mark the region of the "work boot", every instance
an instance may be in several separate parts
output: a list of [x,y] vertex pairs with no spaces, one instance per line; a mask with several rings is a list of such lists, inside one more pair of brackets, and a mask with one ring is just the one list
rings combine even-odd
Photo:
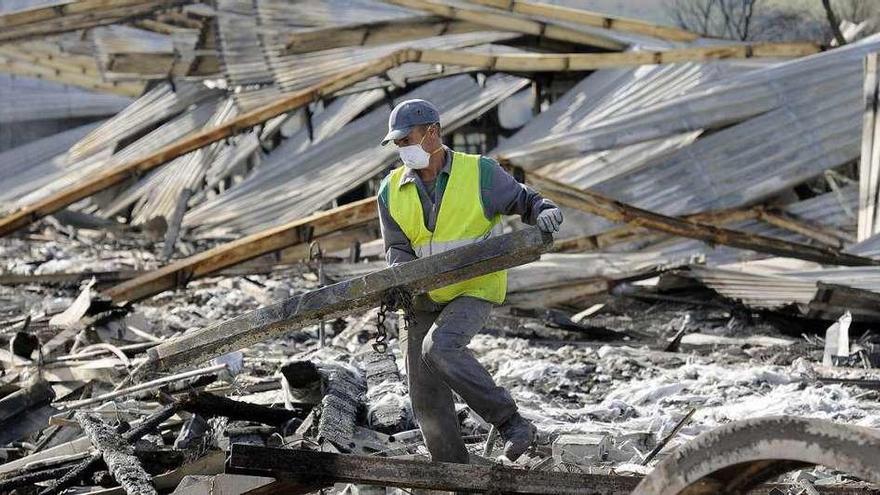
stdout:
[[518,413],[514,413],[507,421],[498,427],[499,433],[502,438],[505,442],[503,451],[505,457],[511,461],[518,459],[533,443],[535,439],[537,430],[533,424],[524,418]]

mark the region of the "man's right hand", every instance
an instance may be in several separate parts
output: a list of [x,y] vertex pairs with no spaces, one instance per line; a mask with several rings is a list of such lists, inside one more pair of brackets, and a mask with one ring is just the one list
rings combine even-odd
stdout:
[[563,216],[561,210],[558,208],[549,208],[541,211],[536,220],[536,224],[541,231],[548,233],[555,233],[559,231],[559,228],[563,220]]

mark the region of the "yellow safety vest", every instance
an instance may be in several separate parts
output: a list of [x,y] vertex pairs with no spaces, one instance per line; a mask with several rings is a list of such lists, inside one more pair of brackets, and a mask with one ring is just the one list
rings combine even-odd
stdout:
[[[483,240],[498,233],[500,214],[491,219],[485,217],[481,199],[479,156],[453,152],[451,169],[438,214],[433,232],[427,229],[417,187],[415,183],[401,184],[406,168],[402,166],[391,172],[388,184],[388,210],[409,240],[416,254],[420,258]],[[500,304],[505,300],[507,285],[507,271],[503,270],[470,279],[430,291],[428,296],[437,303],[447,303],[460,296],[469,296]]]

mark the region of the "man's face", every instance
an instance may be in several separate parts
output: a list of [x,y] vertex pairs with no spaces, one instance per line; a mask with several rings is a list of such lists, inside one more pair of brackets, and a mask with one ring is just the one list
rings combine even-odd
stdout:
[[407,136],[393,141],[397,147],[402,147],[421,143],[426,151],[429,149],[430,137],[425,137],[429,132],[429,127],[424,125],[420,125],[413,128],[413,129]]

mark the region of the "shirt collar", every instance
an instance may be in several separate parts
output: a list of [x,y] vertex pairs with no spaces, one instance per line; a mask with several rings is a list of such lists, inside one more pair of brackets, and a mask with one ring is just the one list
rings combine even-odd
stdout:
[[[445,152],[445,160],[443,166],[438,174],[445,174],[449,175],[451,171],[452,159],[453,151],[447,145],[443,145]],[[402,176],[398,185],[398,188],[410,182],[413,182],[417,179],[421,180],[415,169],[407,168]]]

